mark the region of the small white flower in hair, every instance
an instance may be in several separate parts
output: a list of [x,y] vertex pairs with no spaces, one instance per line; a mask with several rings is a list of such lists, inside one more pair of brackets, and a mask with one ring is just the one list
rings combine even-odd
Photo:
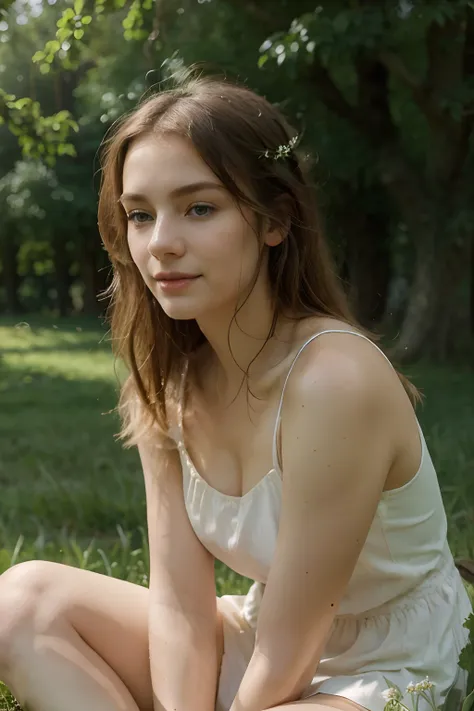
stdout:
[[273,151],[269,149],[266,150],[263,155],[267,158],[272,158],[270,159],[276,160],[288,157],[293,149],[295,148],[298,143],[301,135],[297,134],[291,138],[287,144],[281,145],[275,150]]

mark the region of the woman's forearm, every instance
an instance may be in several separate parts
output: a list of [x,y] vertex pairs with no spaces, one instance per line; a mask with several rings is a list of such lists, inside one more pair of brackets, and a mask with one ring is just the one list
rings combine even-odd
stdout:
[[314,673],[315,661],[307,658],[305,663],[298,655],[292,656],[284,653],[271,655],[271,658],[261,653],[256,648],[247,668],[236,696],[231,707],[231,711],[261,711],[297,700]]
[[150,663],[154,702],[154,711],[214,711],[218,671],[216,635],[216,626],[212,620],[161,607],[150,612],[149,628]]
[[297,699],[298,695],[295,691],[294,680],[290,679],[288,674],[276,674],[269,660],[264,657],[254,654],[247,668],[230,711],[262,711],[277,705],[286,703]]

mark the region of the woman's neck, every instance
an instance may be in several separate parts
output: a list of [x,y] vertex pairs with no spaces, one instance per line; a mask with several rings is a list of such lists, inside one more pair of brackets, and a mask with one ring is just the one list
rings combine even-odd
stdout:
[[251,297],[236,313],[216,314],[198,323],[212,350],[215,374],[219,381],[219,390],[235,394],[240,387],[245,373],[250,369],[250,376],[257,381],[284,356],[284,351],[288,350],[292,331],[289,319],[278,317],[273,330],[274,309],[270,299],[261,299],[257,302]]

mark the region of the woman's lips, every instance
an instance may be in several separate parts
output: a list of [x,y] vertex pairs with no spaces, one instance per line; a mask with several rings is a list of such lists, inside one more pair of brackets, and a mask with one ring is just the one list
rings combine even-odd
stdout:
[[191,285],[195,281],[200,277],[196,276],[194,277],[190,277],[167,279],[157,279],[158,284],[163,291],[168,292],[182,291]]

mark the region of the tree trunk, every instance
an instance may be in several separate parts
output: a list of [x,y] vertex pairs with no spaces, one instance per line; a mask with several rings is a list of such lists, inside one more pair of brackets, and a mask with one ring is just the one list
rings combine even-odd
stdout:
[[471,238],[470,261],[470,281],[469,285],[470,301],[470,329],[471,335],[474,339],[474,234]]
[[433,329],[428,342],[428,352],[434,360],[443,363],[456,351],[456,347],[463,343],[464,335],[460,330],[469,338],[469,331],[465,317],[470,305],[465,301],[469,291],[464,289],[469,282],[471,244],[470,239],[462,243],[453,242],[442,264],[442,275],[437,294],[437,314]]
[[55,285],[57,294],[56,299],[56,305],[59,311],[61,317],[67,316],[72,312],[73,308],[72,298],[70,292],[71,280],[70,275],[71,259],[67,249],[67,244],[62,237],[54,240],[53,246],[54,250],[54,255]]
[[353,222],[348,235],[348,244],[347,255],[350,286],[350,298],[357,316],[361,324],[370,329],[380,322],[384,314],[387,300],[391,273],[391,262],[387,218],[383,215],[359,213],[359,218],[356,223]]
[[436,316],[437,290],[442,269],[441,264],[442,258],[439,250],[435,246],[435,240],[431,230],[427,229],[423,235],[418,235],[415,268],[408,299],[408,305],[402,325],[398,341],[391,351],[391,357],[400,364],[414,361],[421,353],[428,337],[433,328],[434,321]]
[[90,315],[97,315],[100,311],[100,306],[98,300],[98,295],[101,287],[98,272],[98,257],[97,253],[99,248],[100,242],[88,242],[85,238],[81,244],[80,263],[80,269],[81,279],[84,285],[83,300],[83,313]]
[[12,314],[21,314],[23,309],[19,297],[18,293],[21,282],[18,272],[18,258],[19,246],[14,239],[5,239],[1,246],[1,252],[3,267],[3,281],[5,289],[6,308],[6,312]]
[[[454,238],[443,248],[435,246],[435,235],[419,236],[414,278],[409,296],[408,306],[397,343],[391,352],[391,356],[400,364],[415,361],[423,351],[442,360],[446,358],[448,351],[450,328],[458,288],[468,272],[469,257],[469,246],[466,241],[460,245]],[[444,234],[448,234],[447,227]]]

